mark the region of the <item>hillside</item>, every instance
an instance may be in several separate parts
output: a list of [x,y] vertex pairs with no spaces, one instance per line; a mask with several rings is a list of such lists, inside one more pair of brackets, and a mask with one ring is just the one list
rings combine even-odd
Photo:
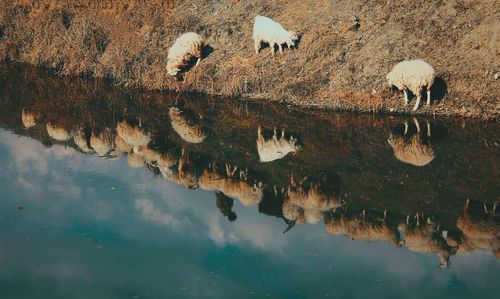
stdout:
[[[435,101],[433,106],[421,108],[416,114],[467,116],[487,119],[498,118],[500,111],[499,97],[500,93],[500,6],[496,0],[468,1],[380,1],[341,0],[329,1],[318,0],[310,1],[192,1],[146,1],[130,0],[114,4],[110,1],[23,1],[3,0],[0,4],[0,59],[7,61],[19,61],[52,69],[60,75],[104,77],[129,87],[191,91],[228,96],[243,96],[262,101],[271,100],[304,106],[367,112],[411,113],[411,105],[403,107],[402,94],[385,86],[385,77],[395,63],[405,59],[422,58],[434,66],[438,75],[433,91]],[[208,45],[205,60],[186,74],[183,81],[176,81],[165,72],[167,51],[178,35],[193,30],[206,38]],[[269,16],[282,23],[284,27],[298,32],[301,38],[297,49],[285,51],[283,55],[272,56],[268,47],[256,55],[253,48],[252,33],[253,19],[257,14]]]

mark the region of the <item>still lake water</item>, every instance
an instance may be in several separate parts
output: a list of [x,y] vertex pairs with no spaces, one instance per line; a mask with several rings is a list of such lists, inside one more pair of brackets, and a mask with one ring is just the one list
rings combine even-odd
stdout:
[[259,105],[227,99],[207,99],[195,96],[123,91],[104,84],[80,79],[58,79],[25,68],[1,66],[0,79],[0,298],[364,298],[496,298],[500,273],[500,207],[494,211],[494,204],[500,200],[500,124],[428,118],[360,116],[297,110],[279,105]]

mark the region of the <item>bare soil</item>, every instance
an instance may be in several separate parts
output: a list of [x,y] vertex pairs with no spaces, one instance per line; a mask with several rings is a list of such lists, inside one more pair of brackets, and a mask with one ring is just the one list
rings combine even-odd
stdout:
[[[396,62],[407,59],[424,59],[436,69],[438,77],[433,87],[433,106],[420,108],[415,114],[459,116],[498,119],[500,112],[500,6],[497,0],[464,1],[356,0],[320,0],[192,1],[131,0],[127,1],[58,1],[54,0],[26,1],[2,0],[0,4],[0,60],[19,61],[55,70],[59,75],[104,77],[129,87],[201,92],[212,95],[243,96],[260,101],[271,100],[302,106],[364,112],[411,113],[411,105],[403,106],[402,93],[390,89],[386,84],[385,76]],[[190,31],[198,32],[207,40],[206,56],[200,65],[189,70],[182,81],[175,81],[165,70],[168,49],[178,35]],[[283,55],[272,56],[268,47],[256,56],[253,47],[252,34],[253,18],[259,14],[273,18],[301,36],[297,49],[286,49]]]

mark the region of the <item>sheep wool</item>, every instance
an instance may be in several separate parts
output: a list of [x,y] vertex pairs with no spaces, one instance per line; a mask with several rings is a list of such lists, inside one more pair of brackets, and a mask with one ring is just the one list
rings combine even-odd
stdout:
[[204,45],[204,42],[201,36],[196,33],[192,32],[188,32],[181,35],[177,39],[169,50],[167,58],[167,71],[170,75],[175,76],[181,71],[181,69],[187,66],[193,57],[197,58],[196,66],[200,63],[202,56],[202,49]]
[[282,25],[275,21],[267,17],[263,16],[256,16],[253,29],[253,35],[254,43],[256,54],[259,54],[260,48],[262,42],[268,43],[274,56],[275,52],[275,45],[278,45],[280,53],[283,53],[282,45],[285,44],[290,48],[296,45],[298,39],[298,35],[294,32],[285,30]]
[[431,97],[431,86],[433,85],[435,72],[432,66],[422,60],[412,60],[410,61],[403,61],[395,65],[392,70],[387,76],[388,84],[396,87],[404,92],[404,100],[407,105],[409,101],[408,96],[408,90],[412,92],[417,98],[413,111],[417,110],[420,105],[421,99],[421,92],[424,87],[427,92],[427,105],[430,105]]
[[257,142],[257,147],[259,158],[261,162],[269,162],[283,158],[290,153],[295,153],[300,149],[296,144],[297,140],[292,135],[289,140],[285,138],[285,132],[286,131],[282,130],[280,139],[275,128],[273,136],[271,140],[265,140],[262,131],[261,127],[259,125],[257,135],[258,135]]
[[36,117],[34,113],[31,113],[23,109],[22,112],[22,122],[25,128],[30,128],[36,125]]
[[55,126],[49,123],[46,126],[47,132],[50,137],[55,140],[64,142],[67,141],[71,138],[71,134],[65,129],[61,127]]
[[172,127],[177,134],[185,141],[190,143],[194,143],[194,144],[203,142],[207,135],[203,132],[203,128],[198,124],[194,122],[190,122],[184,115],[180,109],[176,107],[172,107],[169,111],[169,115],[171,120]]

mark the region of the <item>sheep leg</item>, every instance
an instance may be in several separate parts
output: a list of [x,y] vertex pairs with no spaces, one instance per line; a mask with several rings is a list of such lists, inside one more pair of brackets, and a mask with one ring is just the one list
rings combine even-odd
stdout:
[[419,94],[418,93],[416,103],[413,109],[413,111],[415,111],[419,108],[421,100],[421,95]]
[[283,54],[283,51],[282,44],[279,44],[279,50],[280,54]]
[[408,92],[406,88],[403,89],[404,95],[404,100],[406,106],[409,102],[408,96]]
[[201,55],[200,58],[199,56],[195,65],[198,66],[200,64],[201,60]]
[[431,103],[431,92],[429,87],[427,90],[427,100],[426,105],[430,105]]
[[409,126],[407,121],[405,121],[404,126],[404,134],[405,136],[408,132],[408,130]]
[[261,42],[259,39],[257,39],[254,41],[254,45],[256,54],[259,54]]
[[272,55],[275,55],[275,43],[271,43],[270,45],[272,53]]
[[421,129],[418,121],[416,118],[413,118],[414,123],[416,127],[417,133],[420,133]]
[[430,137],[431,137],[431,127],[429,121],[426,122],[427,128],[427,136]]

